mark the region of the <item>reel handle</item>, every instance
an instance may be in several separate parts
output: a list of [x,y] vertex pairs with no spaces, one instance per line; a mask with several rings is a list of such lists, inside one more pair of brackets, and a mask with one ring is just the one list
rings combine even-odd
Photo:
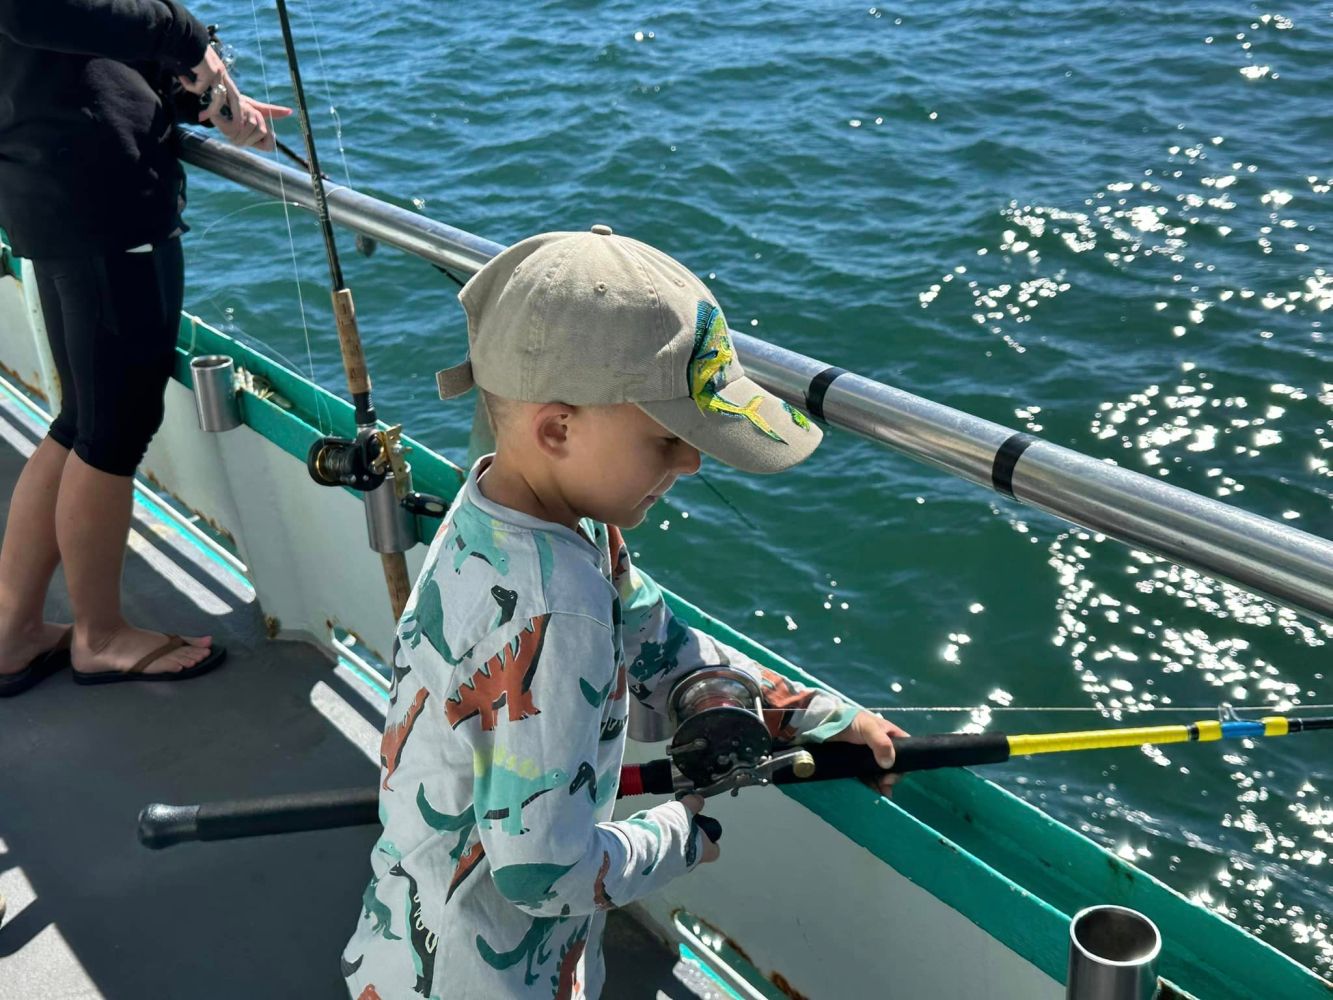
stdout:
[[413,491],[409,491],[400,502],[410,513],[435,518],[443,518],[447,513],[449,505],[439,496]]

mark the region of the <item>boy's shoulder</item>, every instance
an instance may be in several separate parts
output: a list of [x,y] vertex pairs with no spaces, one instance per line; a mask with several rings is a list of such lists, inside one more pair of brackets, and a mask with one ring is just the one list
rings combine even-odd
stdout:
[[572,536],[507,523],[468,503],[463,503],[451,512],[449,521],[434,541],[400,625],[400,637],[414,649],[422,636],[427,637],[448,670],[472,654],[489,655],[535,618],[553,614],[569,614],[592,618],[611,628],[614,591],[602,568],[598,548]]

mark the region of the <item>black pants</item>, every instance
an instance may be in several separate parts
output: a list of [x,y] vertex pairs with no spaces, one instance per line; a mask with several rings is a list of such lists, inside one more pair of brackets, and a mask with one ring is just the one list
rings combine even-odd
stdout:
[[50,346],[61,382],[62,408],[49,429],[49,437],[101,472],[124,476],[133,475],[163,417],[165,386],[173,370],[183,296],[183,256],[179,238],[171,238],[146,252],[118,252],[84,257],[40,259],[33,262]]

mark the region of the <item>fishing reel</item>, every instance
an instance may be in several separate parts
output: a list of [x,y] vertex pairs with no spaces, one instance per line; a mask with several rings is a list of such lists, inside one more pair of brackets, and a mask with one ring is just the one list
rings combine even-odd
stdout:
[[736,795],[741,787],[771,784],[777,772],[790,769],[796,778],[807,778],[814,772],[815,761],[809,750],[798,747],[776,748],[764,719],[761,693],[758,683],[748,674],[730,666],[718,665],[691,672],[675,686],[668,699],[668,715],[676,731],[666,752],[672,764],[675,791],[709,796],[728,791]]
[[314,481],[325,486],[344,486],[361,491],[370,491],[381,485],[391,470],[391,463],[387,457],[390,447],[387,432],[376,429],[362,429],[354,440],[329,436],[317,438],[312,444],[307,455],[307,468]]
[[410,467],[404,459],[410,449],[401,444],[401,424],[384,429],[373,427],[361,428],[354,439],[326,436],[315,439],[307,454],[307,469],[312,479],[320,485],[334,487],[342,486],[368,493],[378,490],[391,475],[393,480],[393,501],[409,513],[440,518],[444,517],[448,506],[442,498],[412,490]]

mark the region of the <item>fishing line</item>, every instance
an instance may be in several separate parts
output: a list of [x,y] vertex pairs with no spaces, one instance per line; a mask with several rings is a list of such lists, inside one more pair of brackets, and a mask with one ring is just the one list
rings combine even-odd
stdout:
[[309,2],[304,7],[313,33],[317,51],[317,56],[321,66],[321,71],[325,81],[326,94],[329,104],[329,112],[334,121],[335,127],[335,135],[343,166],[348,188],[353,187],[346,157],[341,122],[333,99],[329,82],[330,76],[326,68],[318,33],[316,20],[311,12]]
[[748,526],[752,530],[759,531],[758,526],[752,521],[711,483],[709,479],[702,474],[701,470],[695,473],[693,477],[697,479]]
[[[318,386],[313,357],[313,353],[302,289],[290,213],[289,201],[286,197],[282,172],[278,170],[278,179],[286,224],[302,327],[306,349],[311,383]],[[250,0],[254,25],[256,44],[265,94],[265,103],[272,104],[270,85],[268,81],[255,0]],[[332,415],[326,412],[322,394],[316,391],[311,394],[314,403],[317,426],[322,436],[331,432]],[[270,120],[270,128],[276,136],[276,124]],[[276,161],[279,156],[275,148],[272,158]],[[329,419],[326,428],[326,415]]]
[[196,242],[202,244],[203,239],[218,225],[245,211],[274,205],[285,204],[285,202],[276,200],[268,200],[244,206],[217,219],[210,223],[203,231]]

